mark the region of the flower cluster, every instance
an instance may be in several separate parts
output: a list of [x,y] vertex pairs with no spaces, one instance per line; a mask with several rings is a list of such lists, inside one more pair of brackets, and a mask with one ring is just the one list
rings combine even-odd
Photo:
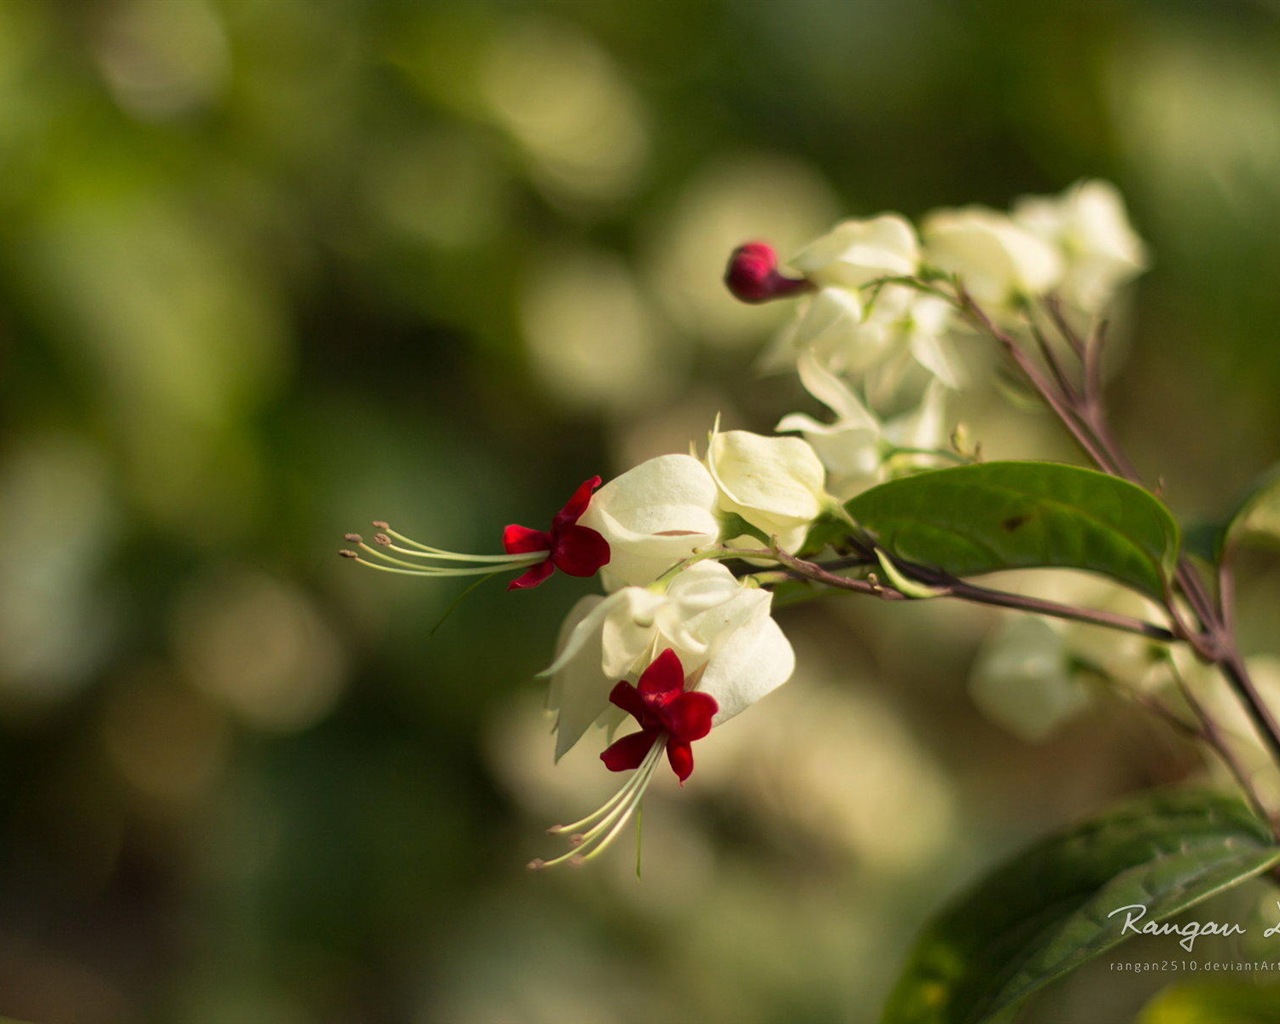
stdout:
[[774,251],[759,241],[737,249],[724,278],[733,295],[749,303],[800,296],[794,316],[768,355],[769,364],[794,368],[807,392],[834,415],[826,422],[796,412],[781,419],[778,430],[799,432],[815,448],[830,476],[829,487],[842,499],[888,477],[929,467],[944,458],[949,431],[944,409],[947,394],[962,386],[965,377],[958,343],[971,326],[963,318],[965,297],[995,321],[1016,331],[1032,325],[1035,303],[1050,297],[1084,320],[1101,315],[1121,287],[1145,267],[1144,247],[1128,223],[1121,198],[1113,186],[1097,180],[1079,182],[1058,197],[1023,197],[1008,214],[977,206],[936,210],[922,218],[919,230],[897,213],[843,222],[793,256],[787,264],[797,277],[782,273]]
[[[502,535],[504,554],[464,555],[421,544],[378,522],[372,545],[352,533],[346,556],[383,571],[432,576],[515,574],[509,589],[536,588],[557,570],[578,577],[598,576],[603,592],[582,598],[567,615],[547,678],[557,760],[598,726],[608,731],[601,758],[608,771],[634,773],[607,804],[581,820],[551,831],[570,837],[570,851],[532,867],[581,862],[608,847],[635,812],[664,755],[682,785],[694,772],[693,744],[788,680],[795,666],[791,645],[773,618],[773,585],[804,558],[834,544],[839,558],[894,570],[860,538],[842,503],[875,482],[965,456],[948,446],[944,399],[965,379],[958,352],[966,312],[979,302],[987,318],[1028,318],[1031,304],[1051,294],[1081,316],[1097,316],[1118,287],[1144,266],[1143,248],[1128,226],[1117,193],[1103,182],[1084,182],[1055,199],[1023,199],[1009,215],[972,207],[934,212],[919,230],[896,213],[843,222],[792,257],[784,273],[771,246],[751,242],[734,251],[724,280],[742,301],[796,300],[795,316],[774,347],[771,360],[793,368],[805,389],[835,417],[824,421],[800,412],[784,416],[772,436],[713,427],[702,455],[675,453],[651,458],[605,483],[597,476],[581,484],[545,530],[510,524]],[[613,734],[629,716],[640,729],[615,739]]]
[[785,682],[795,668],[792,647],[771,615],[772,595],[745,566],[736,573],[723,562],[746,548],[795,552],[832,501],[825,491],[824,467],[813,449],[801,439],[716,430],[711,433],[704,458],[677,453],[651,458],[602,486],[599,476],[583,482],[545,530],[510,524],[503,533],[504,555],[464,555],[421,544],[379,522],[372,544],[352,533],[344,555],[372,568],[403,574],[434,576],[517,574],[509,589],[535,588],[558,570],[574,576],[599,575],[605,594],[584,597],[569,613],[553,663],[541,674],[550,680],[548,706],[555,716],[556,758],[561,757],[597,724],[614,730],[629,713],[642,729],[609,744],[600,757],[609,771],[636,771],[613,800],[585,820],[553,830],[569,834],[573,848],[561,857],[534,866],[581,860],[607,847],[634,814],[664,752],[682,784],[693,772],[692,744]]

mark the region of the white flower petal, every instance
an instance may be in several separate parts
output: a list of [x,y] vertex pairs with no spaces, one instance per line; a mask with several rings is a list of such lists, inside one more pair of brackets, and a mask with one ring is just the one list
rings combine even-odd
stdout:
[[795,659],[791,645],[776,622],[769,615],[752,622],[750,628],[739,629],[728,638],[712,659],[702,677],[698,689],[714,696],[720,706],[712,724],[719,726],[788,680],[794,671]]
[[837,285],[849,288],[857,288],[880,277],[914,274],[919,266],[918,247],[914,230],[905,219],[895,214],[885,214],[870,219],[843,221],[827,234],[814,241],[789,262],[806,277],[820,285]]
[[672,454],[649,459],[606,484],[596,492],[578,524],[598,530],[610,545],[611,559],[600,572],[607,589],[613,590],[625,585],[647,585],[679,561],[715,543],[719,533],[716,484],[702,464],[690,455]]
[[938,210],[927,216],[922,229],[926,244],[927,261],[942,270],[959,275],[965,287],[978,302],[993,307],[992,312],[1008,307],[1019,299],[1044,294],[1059,282],[1063,270],[1062,259],[1055,248],[1006,215],[984,207],[971,206],[966,208]]
[[608,706],[608,696],[614,682],[602,670],[603,648],[601,626],[610,609],[609,600],[593,594],[580,600],[569,613],[560,635],[560,654],[544,673],[552,675],[546,706],[556,712],[556,740],[555,757],[558,761],[579,739]]
[[808,393],[828,407],[848,430],[859,427],[874,431],[878,430],[878,423],[875,417],[842,379],[825,366],[812,353],[804,353],[797,360],[797,372],[801,382]]
[[815,452],[804,440],[792,437],[767,437],[744,431],[735,430],[713,435],[708,448],[707,464],[720,491],[720,508],[737,514],[767,533],[774,527],[788,528],[798,522],[810,522],[820,513],[825,492],[825,471]]
[[610,595],[614,602],[601,626],[603,642],[602,651],[602,667],[605,675],[616,681],[631,673],[636,664],[648,650],[652,642],[656,618],[666,602],[664,596],[640,587],[626,587]]
[[1086,180],[1074,184],[1059,196],[1023,196],[1013,207],[1014,219],[1059,250],[1066,263],[1060,290],[1066,301],[1090,313],[1101,310],[1119,287],[1146,268],[1147,258],[1143,243],[1130,226],[1120,194],[1112,184],[1100,180]]

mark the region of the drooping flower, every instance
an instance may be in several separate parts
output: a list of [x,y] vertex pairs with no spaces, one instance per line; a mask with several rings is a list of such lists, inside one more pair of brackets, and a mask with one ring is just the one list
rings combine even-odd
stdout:
[[610,702],[635,718],[642,731],[619,738],[601,754],[601,759],[609,770],[617,772],[639,768],[656,742],[663,742],[671,768],[683,785],[693,771],[694,763],[691,743],[709,734],[713,719],[720,707],[710,694],[686,689],[685,671],[675,651],[667,648],[645,669],[636,686],[621,680],[611,691]]
[[[579,864],[603,851],[613,842],[635,813],[665,751],[673,771],[683,783],[693,771],[692,743],[789,678],[795,663],[789,644],[769,615],[750,617],[723,635],[729,641],[712,645],[711,658],[689,672],[687,667],[699,659],[683,659],[669,647],[648,662],[636,687],[622,680],[608,693],[612,706],[635,716],[642,730],[613,742],[600,757],[612,771],[636,771],[603,806],[578,821],[550,829],[552,834],[567,835],[573,849],[551,860],[533,860],[528,866],[536,870],[567,862]],[[705,614],[714,620],[717,612],[710,607]]]
[[508,589],[525,589],[537,586],[558,569],[570,575],[583,577],[593,575],[611,560],[609,544],[599,532],[578,522],[592,501],[592,491],[600,486],[601,478],[597,476],[584,482],[555,516],[549,530],[537,530],[513,524],[505,528],[503,538],[506,555],[475,555],[452,552],[419,543],[391,529],[387,522],[375,522],[374,546],[368,545],[359,534],[347,534],[345,538],[360,550],[344,550],[339,553],[369,567],[400,574],[439,577],[492,575],[508,571],[525,570],[508,584]]
[[608,698],[616,680],[639,673],[662,649],[674,649],[689,672],[703,671],[701,690],[714,694],[719,705],[717,724],[724,722],[786,681],[794,670],[794,653],[785,635],[771,616],[772,592],[743,584],[719,561],[701,561],[684,568],[663,587],[625,587],[605,597],[593,595],[582,598],[566,618],[554,662],[540,675],[551,678],[547,706],[556,713],[556,759],[564,755],[596,721],[608,721],[613,710]]
[[584,577],[592,576],[610,561],[610,546],[598,531],[578,523],[591,501],[593,491],[601,485],[601,478],[597,476],[584,482],[565,505],[554,517],[550,530],[542,531],[514,524],[505,527],[503,538],[504,548],[510,554],[525,554],[533,552],[547,552],[546,558],[530,567],[527,571],[508,585],[508,589],[523,589],[537,586],[558,569],[571,576]]
[[719,538],[716,484],[704,466],[690,455],[669,454],[649,459],[609,482],[596,493],[578,523],[599,533],[610,547],[610,560],[600,575],[607,590],[614,590],[627,585],[648,585],[679,562],[715,544]]

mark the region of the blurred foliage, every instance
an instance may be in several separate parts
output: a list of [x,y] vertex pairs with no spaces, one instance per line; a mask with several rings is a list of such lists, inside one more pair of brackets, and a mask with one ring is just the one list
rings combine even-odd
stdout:
[[[0,516],[7,545],[0,582],[0,1012],[36,1022],[761,1021],[870,1021],[922,916],[997,853],[1111,795],[1189,771],[1189,753],[1114,707],[1037,747],[1006,738],[971,707],[962,682],[991,617],[959,609],[867,607],[855,601],[787,613],[803,665],[793,684],[707,743],[690,786],[649,800],[643,881],[625,849],[591,871],[529,877],[523,862],[546,849],[539,832],[611,787],[590,750],[553,769],[537,683],[561,617],[583,587],[561,579],[531,595],[480,587],[430,636],[461,588],[374,576],[333,557],[343,532],[380,517],[447,548],[494,551],[502,525],[551,513],[582,478],[700,438],[718,409],[729,424],[767,430],[798,396],[751,365],[781,312],[735,307],[717,284],[725,253],[750,236],[793,248],[837,217],[1055,192],[1083,175],[1115,179],[1157,259],[1133,306],[1131,352],[1114,390],[1123,433],[1178,509],[1210,515],[1280,450],[1280,58],[1280,8],[1274,3],[733,0],[643,4],[557,0],[106,0],[96,3],[14,0],[0,5]],[[1094,979],[1054,1011],[1081,1022],[1133,1016],[1159,981]],[[1048,455],[1042,421],[985,407],[967,413],[990,449]],[[1243,626],[1255,647],[1273,643],[1277,563],[1252,564],[1243,583],[1265,597]]]

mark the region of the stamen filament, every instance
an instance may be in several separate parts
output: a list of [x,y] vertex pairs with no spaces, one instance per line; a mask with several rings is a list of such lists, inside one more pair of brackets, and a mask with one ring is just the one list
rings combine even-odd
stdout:
[[642,773],[649,760],[654,757],[654,751],[659,745],[655,742],[654,747],[647,755],[639,770],[631,776],[623,786],[603,805],[582,819],[571,824],[554,826],[547,831],[552,834],[570,834],[575,833],[587,826],[598,822],[613,810],[614,806],[625,799],[631,790],[635,788],[641,779]]
[[[645,784],[622,816],[602,838],[596,835],[584,840],[571,858],[572,862],[576,864],[584,863],[598,855],[608,848],[626,826],[640,805],[640,800],[657,766],[656,758],[641,768],[645,778]],[[604,827],[603,821],[593,833]]]
[[485,564],[464,568],[455,568],[443,566],[422,565],[389,555],[384,547],[372,547],[361,539],[357,546],[372,557],[374,561],[357,556],[356,560],[359,564],[409,575],[447,577],[486,575],[509,570],[523,569],[545,560],[547,554],[538,552],[515,556],[507,555],[491,560],[486,557]]
[[388,538],[388,543],[379,545],[380,549],[392,551],[412,557],[427,560],[474,562],[497,563],[510,561],[512,555],[475,555],[455,553],[443,551],[431,551],[417,550],[392,543]]
[[[567,862],[580,865],[602,852],[610,846],[635,813],[658,765],[666,743],[666,734],[658,737],[634,774],[623,787],[600,808],[580,821],[567,825],[554,827],[548,831],[557,834],[571,833],[570,840],[573,848],[561,855],[548,861],[537,859],[528,864],[531,869],[543,869]],[[577,829],[592,822],[596,823],[585,833],[577,834]]]
[[404,566],[399,560],[391,560],[400,564],[386,564],[357,556],[353,560],[358,564],[382,571],[412,576],[445,577],[456,577],[486,575],[497,575],[509,569],[513,570],[527,567],[542,559],[514,561],[507,565],[458,569],[448,569],[433,567]]
[[499,562],[508,559],[510,555],[475,555],[451,552],[423,544],[405,536],[390,528],[385,523],[380,522],[373,524],[380,529],[382,534],[427,555],[451,559],[474,561],[488,561]]

